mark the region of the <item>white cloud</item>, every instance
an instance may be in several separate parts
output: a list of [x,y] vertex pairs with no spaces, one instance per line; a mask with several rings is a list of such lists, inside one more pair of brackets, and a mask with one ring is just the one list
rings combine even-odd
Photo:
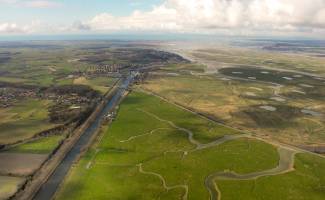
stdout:
[[36,20],[28,24],[22,25],[20,25],[16,23],[4,22],[6,23],[0,23],[0,34],[19,34],[34,33],[40,31],[43,27],[41,22]]
[[58,2],[50,0],[0,0],[0,4],[6,4],[23,7],[36,8],[53,8],[62,6],[62,4]]
[[[314,35],[322,36],[325,32],[325,0],[167,0],[148,11],[135,11],[131,14],[127,16],[115,16],[109,13],[101,13],[85,21],[77,21],[71,24],[61,24],[37,23],[33,22],[28,25],[19,25],[15,23],[0,23],[0,33],[7,33],[77,33],[82,31],[91,32],[104,32],[133,31],[187,33],[218,33],[234,35],[273,35],[277,34],[284,35]],[[55,7],[62,5],[54,0],[0,0],[0,3],[12,4],[18,6],[44,8]],[[136,3],[145,1],[139,0]]]
[[17,33],[26,33],[30,32],[30,26],[20,26],[15,23],[1,23],[0,26],[0,33],[10,33],[8,34]]
[[1,24],[0,25],[0,33],[23,33],[25,32],[24,28],[18,26],[17,24],[13,23],[3,23]]
[[27,7],[38,8],[49,8],[60,7],[61,5],[60,3],[51,1],[43,0],[34,0],[30,1],[27,1],[22,4]]
[[0,3],[3,4],[13,4],[17,3],[17,0],[0,0]]
[[90,20],[82,23],[93,30],[100,31],[134,30],[147,31],[163,31],[199,33],[211,33],[223,31],[238,32],[281,31],[290,31],[303,32],[317,30],[325,28],[325,0],[166,0],[165,2],[149,11],[145,12],[137,11],[128,16],[120,17],[115,17],[108,13],[102,13],[95,16]]

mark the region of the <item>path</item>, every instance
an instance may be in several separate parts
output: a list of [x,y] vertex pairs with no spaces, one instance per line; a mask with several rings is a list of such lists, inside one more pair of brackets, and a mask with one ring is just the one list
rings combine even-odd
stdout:
[[164,119],[163,119],[158,116],[154,114],[149,112],[142,109],[137,109],[137,110],[142,112],[150,116],[151,116],[160,121],[167,123],[174,128],[183,132],[185,132],[188,134],[188,138],[189,142],[197,146],[196,147],[194,150],[191,151],[191,152],[208,148],[221,144],[227,141],[236,139],[251,136],[248,134],[228,135],[226,135],[213,141],[209,143],[203,144],[194,139],[194,133],[188,129],[181,127],[177,126],[174,122]]
[[177,188],[183,188],[185,191],[182,199],[185,200],[189,199],[188,198],[188,186],[186,185],[181,185],[167,186],[166,181],[163,176],[157,173],[153,172],[144,171],[142,167],[142,163],[141,163],[136,166],[139,168],[139,172],[143,174],[152,175],[158,177],[161,181],[165,190],[167,190],[167,192],[170,190]]

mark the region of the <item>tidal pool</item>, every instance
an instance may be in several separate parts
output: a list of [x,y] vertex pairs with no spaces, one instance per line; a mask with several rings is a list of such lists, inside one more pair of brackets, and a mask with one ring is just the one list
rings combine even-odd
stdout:
[[281,77],[284,79],[289,80],[293,80],[293,78],[289,77]]
[[278,110],[276,108],[272,106],[266,106],[268,105],[264,106],[260,106],[260,108],[268,111],[273,111],[271,112]]
[[321,113],[314,111],[306,109],[302,109],[301,111],[302,113],[314,116],[318,117],[323,115],[321,114],[323,113]]
[[269,99],[274,100],[280,102],[284,102],[287,101],[283,98],[279,97],[272,97]]

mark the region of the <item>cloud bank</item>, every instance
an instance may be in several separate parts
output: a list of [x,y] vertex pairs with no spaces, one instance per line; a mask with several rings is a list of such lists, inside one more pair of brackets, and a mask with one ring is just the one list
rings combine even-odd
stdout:
[[21,25],[19,25],[15,23],[6,22],[4,23],[0,23],[0,34],[28,34],[37,32],[42,30],[44,27],[41,23],[40,21],[33,21],[29,24]]
[[53,8],[62,6],[62,4],[58,2],[49,0],[0,0],[0,4],[4,4],[16,6],[22,7],[37,8]]
[[23,30],[25,29],[21,27],[14,23],[4,23],[0,24],[0,33],[23,33],[27,31],[25,30]]
[[26,7],[37,8],[53,8],[60,7],[61,5],[60,3],[52,1],[44,0],[31,0],[29,1],[21,2],[21,6],[22,5]]
[[193,33],[216,33],[221,31],[231,33],[244,33],[267,32],[271,31],[276,32],[313,32],[325,29],[325,0],[167,0],[158,6],[147,12],[136,11],[129,16],[119,17],[115,17],[109,13],[102,13],[95,16],[90,20],[83,23],[92,30],[107,31],[133,30],[146,31],[163,31]]
[[[47,24],[43,26],[38,26],[20,27],[14,23],[0,23],[0,32],[35,32],[40,31],[54,33],[74,33],[78,32],[103,33],[117,32],[121,31],[128,32],[159,32],[182,33],[195,33],[214,34],[219,33],[237,35],[270,35],[275,34],[292,35],[296,34],[315,35],[320,35],[325,34],[325,0],[167,0],[148,11],[135,11],[131,14],[127,16],[115,16],[109,13],[100,13],[87,20],[74,22],[60,26],[52,24]],[[0,0],[0,4],[4,2],[29,7],[45,8],[61,6],[54,1],[46,0]]]

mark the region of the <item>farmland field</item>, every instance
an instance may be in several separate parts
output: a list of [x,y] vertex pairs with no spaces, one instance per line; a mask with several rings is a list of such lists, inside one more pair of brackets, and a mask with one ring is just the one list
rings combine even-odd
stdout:
[[87,85],[91,87],[95,90],[99,91],[103,94],[105,94],[114,84],[117,80],[116,78],[104,77],[99,77],[88,79],[85,77],[80,77],[73,80],[73,84],[86,85]]
[[8,151],[10,152],[17,153],[26,153],[43,154],[47,154],[51,152],[58,146],[59,142],[63,140],[65,138],[61,135],[53,135],[55,136],[42,137],[44,138],[37,139],[33,141],[22,144],[9,149]]
[[[79,137],[73,132],[84,123],[100,102],[104,99],[104,95],[122,78],[129,75],[131,70],[159,65],[163,63],[186,62],[183,58],[175,54],[147,48],[145,44],[139,45],[135,48],[131,48],[127,45],[118,41],[21,41],[19,42],[0,42],[0,126],[0,177],[0,199],[6,199],[12,196],[20,188],[24,194],[26,188],[21,187],[24,180],[28,180],[28,184],[34,184],[35,172],[46,173],[48,171],[38,170],[42,167],[48,167],[50,161],[58,162],[53,158],[58,155],[60,144],[71,141],[71,137]],[[206,123],[200,128],[212,130],[198,139],[204,141],[221,137],[224,133],[220,132],[210,123]],[[22,181],[15,181],[17,176],[21,177]],[[203,123],[197,119],[196,123]]]
[[13,195],[19,189],[26,179],[34,173],[42,164],[48,157],[50,153],[54,151],[54,149],[58,147],[59,143],[64,139],[64,135],[53,135],[39,138],[25,143],[16,145],[4,151],[0,152],[0,199],[7,199]]
[[14,143],[20,141],[33,137],[36,134],[42,131],[52,128],[56,126],[56,124],[50,123],[48,112],[48,108],[51,104],[51,101],[45,100],[27,99],[16,102],[14,107],[4,108],[0,108],[0,131],[0,144]]
[[0,199],[6,199],[14,194],[17,190],[24,180],[24,178],[15,177],[1,176],[0,177]]
[[11,175],[22,176],[26,176],[30,175],[37,170],[47,157],[47,155],[45,154],[31,154],[11,153],[0,153],[0,158],[2,162],[0,164],[0,174]]

